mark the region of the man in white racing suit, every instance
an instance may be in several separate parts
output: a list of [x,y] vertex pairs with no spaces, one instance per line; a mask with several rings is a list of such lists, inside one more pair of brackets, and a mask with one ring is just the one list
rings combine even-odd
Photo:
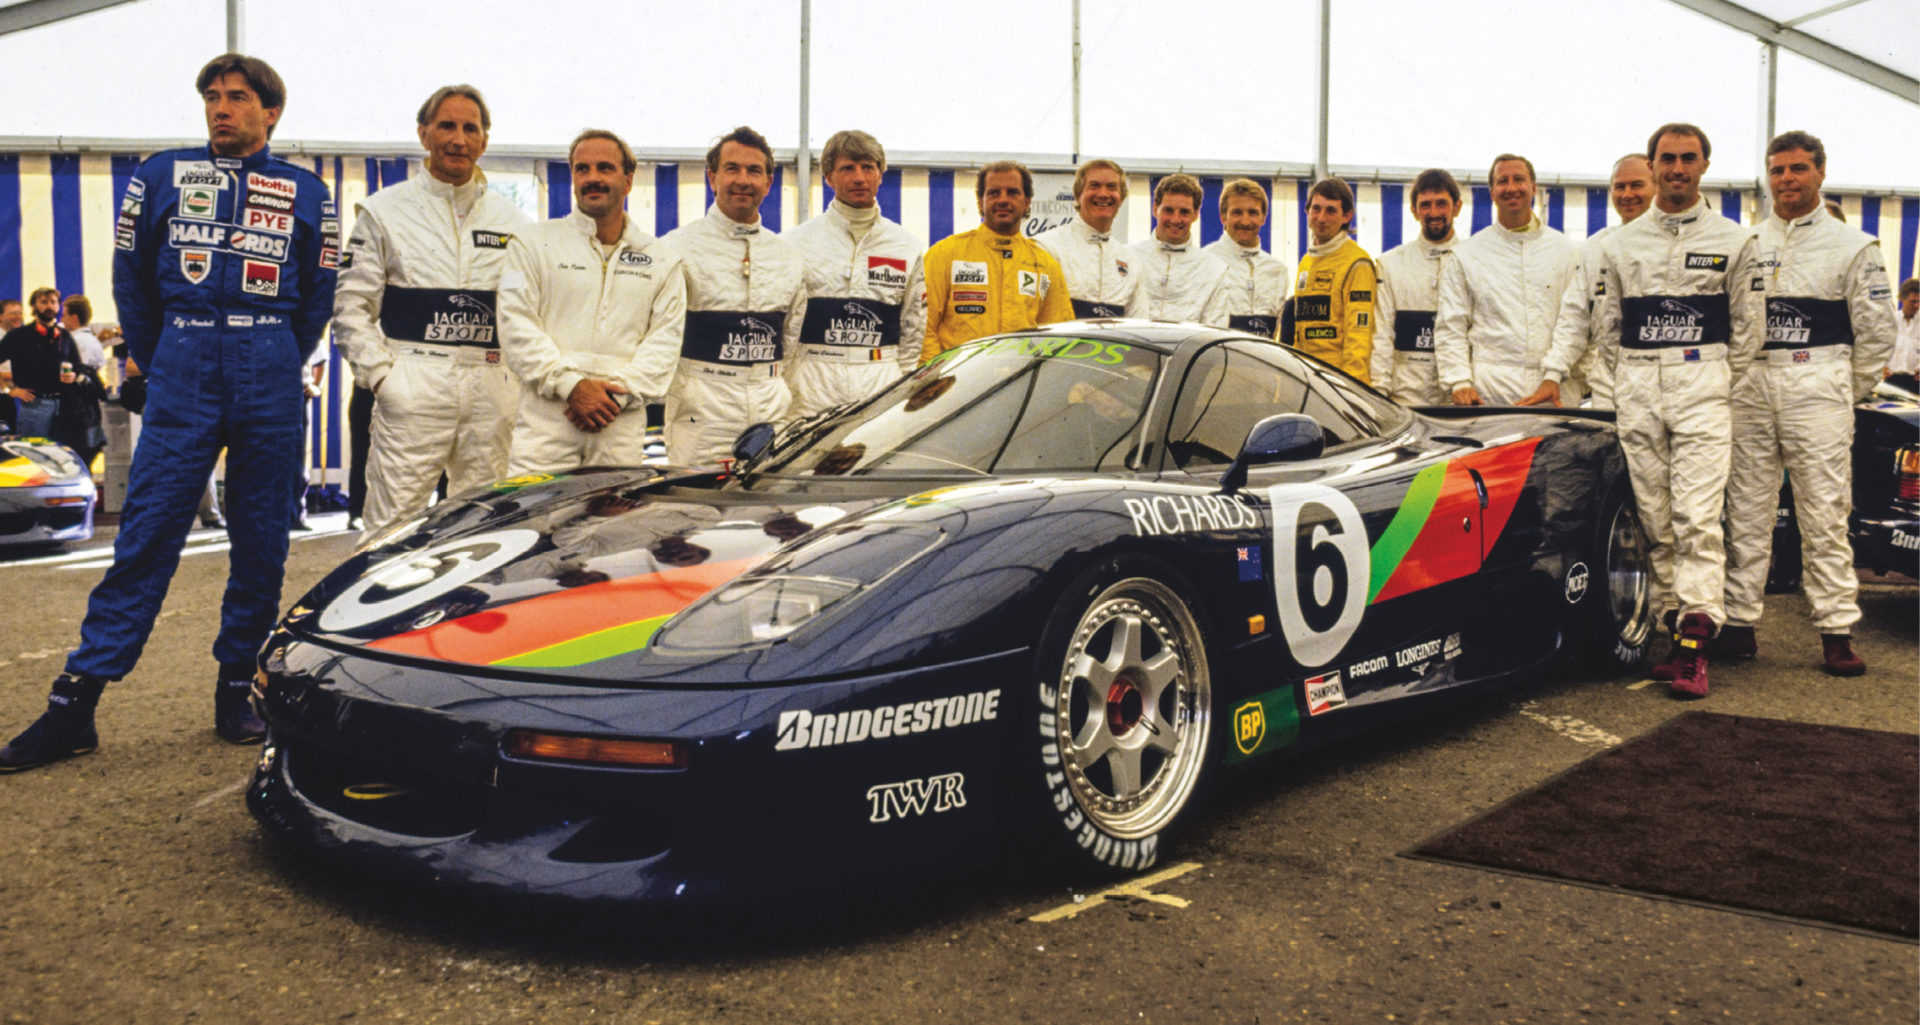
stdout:
[[1757,264],[1766,289],[1766,335],[1752,369],[1735,385],[1732,402],[1735,460],[1728,485],[1727,621],[1713,645],[1714,657],[1751,657],[1757,649],[1754,628],[1760,621],[1783,467],[1791,482],[1795,513],[1802,540],[1804,588],[1814,625],[1822,636],[1824,669],[1832,675],[1856,676],[1867,669],[1850,645],[1851,627],[1860,617],[1857,580],[1848,533],[1854,405],[1870,393],[1892,349],[1895,333],[1890,286],[1878,240],[1831,217],[1820,195],[1826,156],[1821,140],[1803,131],[1790,131],[1770,141],[1766,158],[1774,215],[1760,227]]
[[1504,153],[1490,165],[1489,183],[1496,210],[1496,222],[1458,246],[1441,275],[1434,332],[1434,350],[1440,384],[1456,405],[1511,405],[1530,394],[1541,378],[1541,362],[1551,344],[1562,295],[1578,261],[1578,248],[1564,234],[1542,223],[1534,211],[1535,175],[1529,159]]
[[669,461],[675,466],[704,466],[730,459],[733,443],[745,428],[759,422],[782,423],[788,416],[793,397],[782,374],[803,322],[807,299],[801,250],[762,225],[759,209],[772,184],[773,162],[770,144],[750,127],[741,126],[724,136],[707,153],[708,180],[716,198],[704,217],[670,232],[663,240],[679,249],[687,283],[687,319],[679,366],[666,403],[666,439]]
[[1257,182],[1242,177],[1224,184],[1218,206],[1225,235],[1202,249],[1227,267],[1222,284],[1225,320],[1214,325],[1274,338],[1290,285],[1288,266],[1261,247],[1260,231],[1269,218],[1269,197]]
[[611,131],[589,130],[576,137],[568,151],[576,209],[571,214],[526,228],[511,241],[499,291],[502,351],[520,383],[519,413],[514,426],[508,473],[514,475],[563,473],[588,465],[637,465],[645,459],[646,403],[664,398],[677,368],[686,308],[686,287],[678,253],[639,228],[623,210],[637,163],[628,145]]
[[865,131],[842,131],[827,140],[820,164],[833,198],[826,211],[786,233],[785,240],[800,248],[805,261],[808,301],[788,382],[794,394],[793,417],[803,417],[864,398],[916,368],[924,332],[925,310],[922,258],[926,245],[904,227],[882,216],[877,194],[887,165],[884,148]]
[[1434,329],[1441,275],[1459,243],[1453,226],[1462,206],[1458,182],[1444,169],[1428,169],[1417,176],[1409,189],[1409,206],[1422,228],[1419,236],[1383,254],[1378,260],[1379,274],[1376,303],[1378,326],[1373,350],[1371,376],[1374,387],[1405,405],[1440,405],[1450,400],[1439,386],[1434,355]]
[[[1567,375],[1568,387],[1562,389],[1561,403],[1570,405],[1580,403],[1578,381],[1583,377],[1589,389],[1592,408],[1613,409],[1612,366],[1597,359],[1599,322],[1590,315],[1595,296],[1601,240],[1620,227],[1613,224],[1592,235],[1581,244],[1581,259],[1561,298],[1561,313],[1556,322],[1556,346],[1559,331],[1570,330],[1575,323],[1583,324],[1589,332],[1584,357]],[[1656,191],[1650,163],[1644,154],[1634,153],[1619,158],[1612,169],[1610,183],[1610,201],[1622,224],[1631,223],[1651,206]],[[1522,405],[1530,404],[1531,395]]]
[[443,472],[451,495],[504,476],[518,387],[500,355],[496,333],[496,289],[510,237],[530,221],[510,200],[489,190],[476,162],[485,151],[491,118],[479,91],[466,84],[439,88],[418,110],[418,137],[427,150],[426,173],[370,195],[356,206],[357,218],[341,263],[332,324],[334,338],[352,365],[356,379],[374,392],[363,536],[371,537],[424,511]]
[[1590,314],[1580,306],[1565,311],[1574,321],[1560,333],[1544,364],[1544,380],[1530,401],[1558,404],[1559,382],[1578,361],[1590,334],[1586,316],[1601,319],[1599,361],[1613,366],[1617,429],[1639,511],[1650,538],[1655,607],[1672,611],[1677,630],[1669,660],[1654,671],[1670,679],[1676,697],[1704,697],[1708,692],[1706,645],[1725,619],[1725,550],[1720,522],[1732,452],[1730,399],[1733,385],[1747,370],[1764,337],[1762,281],[1752,231],[1710,209],[1698,191],[1709,164],[1710,144],[1701,128],[1674,122],[1655,131],[1647,148],[1659,189],[1655,210],[1612,233],[1600,245],[1596,298]]
[[1153,319],[1225,325],[1227,301],[1224,291],[1225,265],[1202,250],[1192,236],[1204,193],[1197,178],[1177,172],[1162,178],[1154,189],[1155,235],[1130,247],[1133,273],[1138,279],[1130,315]]
[[1064,272],[1075,319],[1130,316],[1137,283],[1127,245],[1114,238],[1113,225],[1129,193],[1124,170],[1112,160],[1094,159],[1079,165],[1073,183],[1076,217],[1066,224],[1040,233],[1033,238],[1055,256]]

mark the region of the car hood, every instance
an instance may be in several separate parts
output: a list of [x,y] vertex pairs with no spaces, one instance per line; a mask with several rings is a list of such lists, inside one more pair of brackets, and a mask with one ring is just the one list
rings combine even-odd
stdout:
[[615,660],[629,666],[666,621],[709,592],[761,563],[783,545],[918,490],[909,483],[813,488],[793,486],[731,487],[721,474],[668,477],[653,471],[621,469],[505,481],[438,506],[430,516],[348,561],[315,587],[291,612],[285,625],[297,635],[370,655],[544,675],[601,677]]

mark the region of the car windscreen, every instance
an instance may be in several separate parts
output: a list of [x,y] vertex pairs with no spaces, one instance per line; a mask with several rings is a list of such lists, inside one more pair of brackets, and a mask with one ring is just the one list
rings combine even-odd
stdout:
[[1118,470],[1132,465],[1143,439],[1145,414],[1163,361],[1160,353],[1130,343],[1053,335],[995,338],[950,350],[875,397],[841,414],[791,429],[751,471],[757,476],[976,476]]
[[1405,410],[1340,373],[1273,343],[1234,339],[1211,345],[1191,359],[1175,402],[1168,433],[1168,451],[1176,466],[1189,471],[1230,464],[1256,422],[1278,413],[1303,413],[1321,424],[1327,449],[1399,432],[1411,417]]

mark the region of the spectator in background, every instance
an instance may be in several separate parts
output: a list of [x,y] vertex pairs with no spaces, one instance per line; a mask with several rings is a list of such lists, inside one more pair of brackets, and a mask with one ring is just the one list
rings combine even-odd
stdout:
[[[23,321],[23,307],[18,299],[8,299],[0,302],[0,337],[22,325]],[[0,419],[11,429],[17,415],[15,401],[10,395],[0,394]],[[0,363],[0,389],[11,388],[10,368]]]
[[1885,373],[1889,381],[1910,391],[1920,391],[1920,324],[1920,278],[1908,278],[1900,284],[1898,314],[1895,321],[1898,331],[1896,343]]
[[1261,248],[1260,231],[1269,218],[1268,196],[1258,183],[1242,177],[1225,183],[1218,205],[1225,236],[1206,246],[1203,250],[1228,267],[1221,287],[1226,301],[1225,320],[1219,325],[1273,339],[1278,329],[1280,312],[1287,295],[1289,283],[1287,265]]
[[1327,178],[1312,185],[1306,215],[1313,242],[1301,263],[1288,316],[1284,317],[1279,340],[1343,370],[1364,383],[1370,380],[1376,271],[1372,258],[1347,234],[1354,215],[1354,193],[1341,179]]
[[81,362],[71,334],[59,324],[60,304],[58,290],[48,287],[36,288],[29,300],[34,312],[34,321],[0,336],[0,362],[11,366],[10,394],[17,404],[17,414],[13,425],[17,434],[53,438],[61,398],[75,381],[74,367]]
[[19,327],[24,323],[24,311],[20,300],[14,299],[8,299],[0,302],[0,335]]
[[91,302],[84,295],[76,294],[67,297],[63,303],[64,314],[62,324],[73,338],[82,363],[97,370],[103,365],[105,358],[103,345],[91,328],[93,313]]
[[1379,262],[1379,293],[1376,310],[1380,320],[1371,367],[1374,386],[1397,401],[1410,405],[1438,405],[1448,400],[1438,383],[1434,354],[1434,326],[1442,271],[1452,260],[1457,243],[1453,225],[1462,207],[1460,189],[1452,174],[1442,169],[1428,169],[1420,174],[1409,189],[1409,206],[1421,226],[1420,236],[1383,254]]

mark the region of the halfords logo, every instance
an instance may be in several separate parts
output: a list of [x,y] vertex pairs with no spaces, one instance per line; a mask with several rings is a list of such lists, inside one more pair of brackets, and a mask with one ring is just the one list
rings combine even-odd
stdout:
[[176,248],[224,249],[242,254],[262,257],[283,263],[289,250],[290,239],[286,236],[247,230],[216,223],[191,221],[176,218],[169,221],[169,243]]
[[425,327],[423,341],[438,343],[491,343],[494,339],[494,313],[486,304],[473,296],[463,293],[455,293],[448,301],[455,310],[435,310],[432,322]]
[[948,773],[923,779],[914,779],[870,787],[865,793],[870,805],[869,821],[876,823],[943,812],[965,807],[964,776],[960,773]]
[[1001,690],[996,689],[945,698],[819,715],[807,710],[782,711],[777,724],[775,750],[793,750],[812,747],[827,747],[928,732],[995,719]]

